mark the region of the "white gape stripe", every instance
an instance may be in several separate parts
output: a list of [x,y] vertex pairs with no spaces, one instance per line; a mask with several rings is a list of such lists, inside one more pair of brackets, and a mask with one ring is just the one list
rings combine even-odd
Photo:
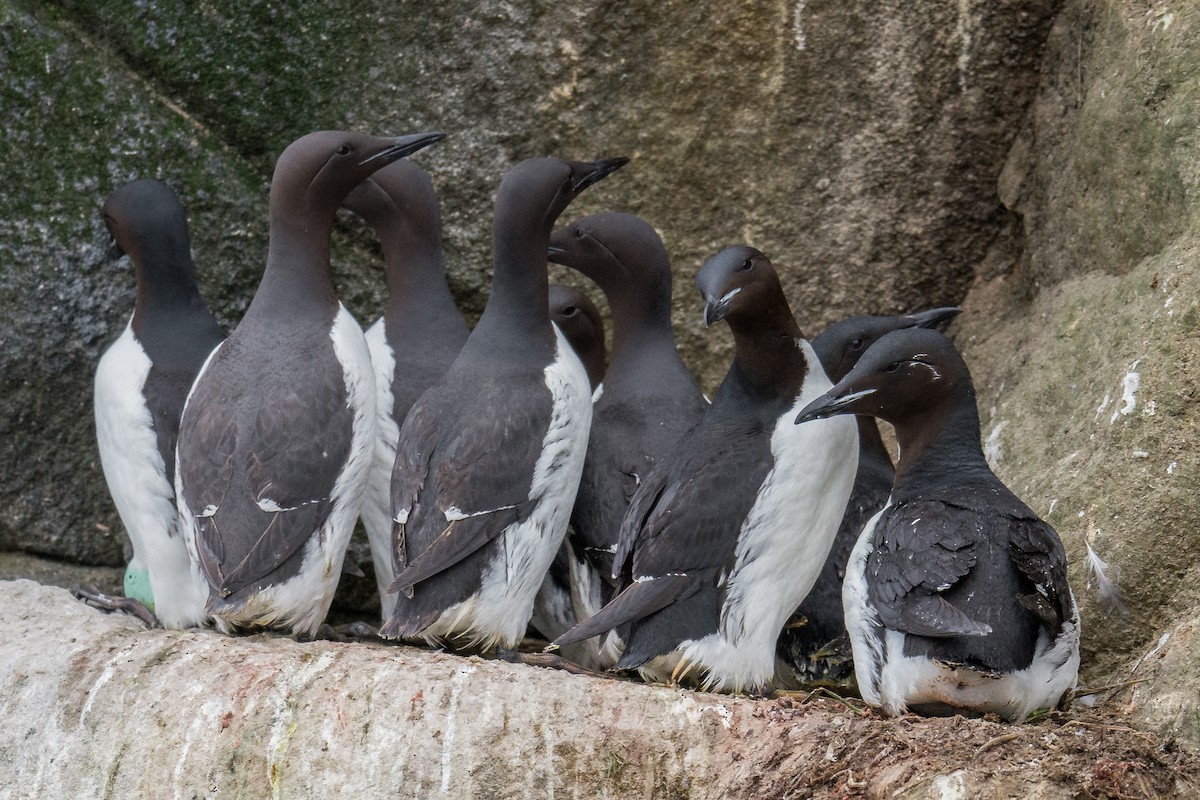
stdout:
[[532,613],[535,595],[564,537],[582,472],[592,411],[590,386],[584,367],[556,325],[556,358],[543,371],[552,399],[552,414],[532,476],[529,499],[535,503],[528,519],[508,526],[500,537],[503,555],[485,568],[478,593],[444,611],[420,636],[428,641],[466,636],[472,643],[487,648],[497,645],[513,648],[523,636]]

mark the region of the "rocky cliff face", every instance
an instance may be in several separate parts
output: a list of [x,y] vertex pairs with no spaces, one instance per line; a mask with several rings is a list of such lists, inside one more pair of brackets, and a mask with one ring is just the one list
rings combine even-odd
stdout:
[[[300,11],[277,3],[99,4],[62,0],[54,4],[0,3],[0,175],[0,427],[0,548],[90,564],[120,565],[124,537],[100,476],[90,418],[91,377],[98,354],[119,333],[131,308],[133,281],[127,262],[109,262],[98,207],[112,188],[134,177],[160,177],[179,190],[189,214],[204,291],[224,322],[235,323],[257,283],[266,250],[266,192],[272,160],[292,139],[315,128],[346,127],[380,133],[439,128],[451,133],[443,145],[420,154],[443,199],[451,283],[464,308],[477,314],[488,294],[491,196],[507,166],[529,155],[631,155],[632,165],[582,198],[577,213],[611,208],[641,213],[660,228],[676,266],[676,330],[687,360],[711,388],[727,365],[730,343],[723,331],[702,331],[691,281],[701,260],[731,241],[751,242],[774,257],[803,328],[811,332],[840,315],[961,302],[967,309],[951,331],[977,377],[987,450],[1000,475],[1061,532],[1073,561],[1072,579],[1084,610],[1085,678],[1126,676],[1128,660],[1193,611],[1200,599],[1196,432],[1197,226],[1197,9],[1187,4],[1066,0],[840,3],[461,2],[415,5],[331,3]],[[363,228],[347,217],[334,240],[335,273],[344,300],[363,323],[377,315],[383,290],[377,251]],[[1131,604],[1129,620],[1103,611],[1083,566],[1086,541],[1114,566]]]

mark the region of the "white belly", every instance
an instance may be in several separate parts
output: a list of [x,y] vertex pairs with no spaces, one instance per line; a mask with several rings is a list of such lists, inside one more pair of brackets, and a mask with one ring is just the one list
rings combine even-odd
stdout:
[[1055,707],[1065,692],[1076,684],[1079,665],[1079,618],[1072,595],[1072,615],[1054,641],[1043,631],[1039,634],[1032,663],[1027,668],[997,677],[970,669],[945,666],[925,656],[905,656],[904,647],[905,634],[884,627],[869,600],[866,574],[867,560],[873,549],[872,537],[877,523],[890,503],[867,523],[848,561],[843,591],[846,626],[852,645],[856,677],[863,700],[892,717],[904,714],[910,706],[946,706],[977,713],[994,713],[1009,721],[1022,721],[1035,710]]
[[522,638],[532,614],[533,600],[565,535],[583,467],[592,410],[589,383],[582,364],[556,326],[557,352],[555,361],[546,367],[544,376],[552,397],[552,415],[533,474],[529,497],[536,505],[526,521],[511,524],[500,537],[502,555],[485,568],[478,593],[448,609],[421,636],[429,640],[462,638],[486,649],[498,645],[513,648]]
[[758,492],[758,497],[742,527],[718,632],[681,646],[683,659],[706,669],[705,687],[736,691],[767,686],[774,672],[775,645],[784,623],[812,588],[825,561],[842,518],[857,470],[858,436],[854,418],[842,416],[795,426],[794,417],[803,407],[832,387],[809,343],[800,341],[811,369],[792,408],[778,419],[770,442],[774,465]]
[[369,328],[365,336],[375,381],[376,411],[376,433],[362,507],[361,516],[370,546],[378,590],[380,594],[383,620],[389,619],[397,601],[396,595],[386,591],[395,578],[392,551],[392,526],[390,487],[400,429],[392,417],[394,398],[392,387],[395,365],[394,354],[386,339],[383,318]]
[[199,571],[189,556],[180,526],[173,488],[166,479],[166,472],[142,389],[151,368],[150,358],[135,337],[129,325],[102,357],[97,369],[94,390],[94,411],[101,464],[114,503],[133,545],[135,559],[147,569],[158,618],[167,628],[183,628],[204,624],[207,588]]

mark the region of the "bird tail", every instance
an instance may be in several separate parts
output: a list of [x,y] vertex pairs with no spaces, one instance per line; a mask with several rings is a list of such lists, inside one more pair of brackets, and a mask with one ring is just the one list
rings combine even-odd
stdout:
[[580,623],[556,639],[546,650],[554,650],[607,632],[627,623],[641,619],[661,610],[679,598],[693,581],[688,575],[670,575],[661,577],[636,580],[615,597],[596,614]]

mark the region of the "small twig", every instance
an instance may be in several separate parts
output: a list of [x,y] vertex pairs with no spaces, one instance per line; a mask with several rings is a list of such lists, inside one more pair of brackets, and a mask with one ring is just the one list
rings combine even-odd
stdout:
[[865,717],[866,711],[853,707],[844,699],[828,688],[822,687],[817,687],[811,691],[804,702],[806,703],[815,697],[820,696],[836,701],[856,715]]
[[1082,690],[1077,690],[1073,693],[1076,698],[1098,694],[1110,690],[1115,689],[1126,688],[1150,680],[1150,678],[1139,678]]
[[1151,743],[1156,743],[1156,739],[1152,736],[1144,732],[1125,726],[1117,726],[1086,722],[1079,720],[1072,720],[1063,724],[1059,729],[1060,733],[1069,727],[1076,726],[1118,732],[1130,733]]
[[983,753],[992,748],[998,745],[1022,738],[1022,734],[1017,732],[1011,732],[993,737],[977,749],[975,756],[977,758]]

